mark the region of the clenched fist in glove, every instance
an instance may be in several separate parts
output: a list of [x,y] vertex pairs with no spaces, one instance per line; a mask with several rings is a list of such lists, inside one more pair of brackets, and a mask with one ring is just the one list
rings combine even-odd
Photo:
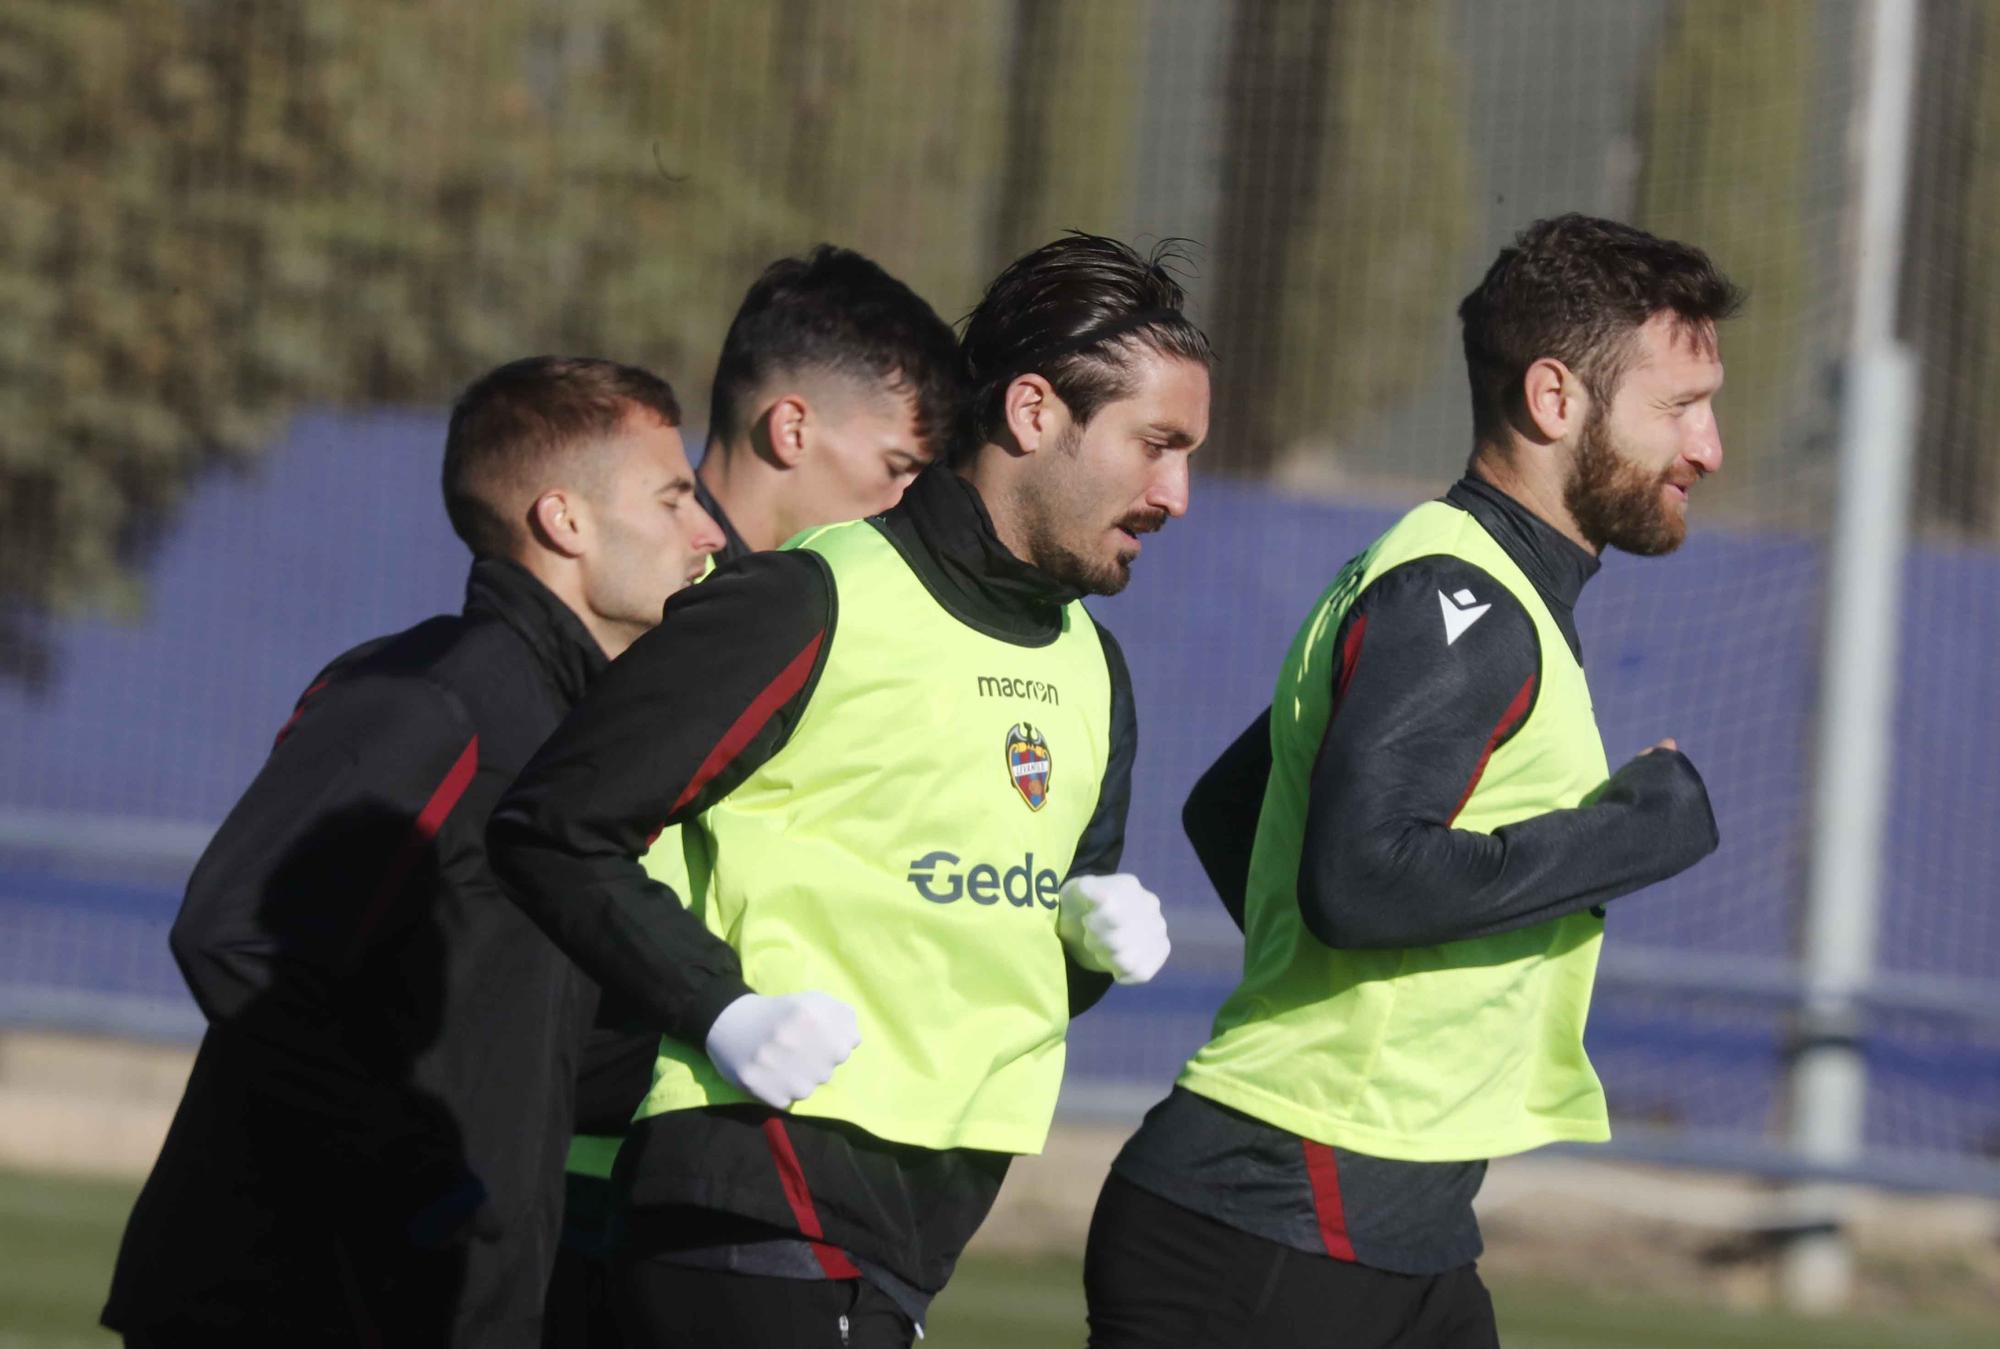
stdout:
[[1110,974],[1121,984],[1139,984],[1150,980],[1164,964],[1170,951],[1170,942],[1158,899],[1129,873],[1072,877],[1060,891],[1057,932],[1079,965]]
[[709,1058],[728,1081],[769,1105],[782,1110],[803,1099],[827,1081],[859,1044],[857,1020],[853,1008],[823,993],[809,991],[785,996],[744,995],[728,1005],[712,1024],[704,1045]]

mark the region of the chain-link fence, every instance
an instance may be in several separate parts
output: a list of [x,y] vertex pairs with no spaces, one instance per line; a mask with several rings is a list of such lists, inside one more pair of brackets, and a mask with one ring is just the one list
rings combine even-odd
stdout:
[[[1596,0],[867,0],[434,0],[274,6],[242,0],[15,0],[0,18],[0,485],[0,1014],[169,1035],[194,1026],[162,942],[180,878],[320,662],[352,642],[454,605],[463,562],[436,498],[441,403],[485,366],[535,350],[601,353],[659,369],[696,408],[730,311],[761,265],[825,237],[869,252],[955,317],[1008,257],[1066,227],[1198,241],[1193,306],[1220,348],[1215,423],[1189,518],[1149,549],[1131,591],[1099,609],[1132,658],[1144,739],[1128,856],[1167,898],[1183,938],[1172,975],[1078,1025],[1072,1105],[1123,1108],[1159,1095],[1229,986],[1237,945],[1178,832],[1178,803],[1203,766],[1264,703],[1288,634],[1347,554],[1460,471],[1471,434],[1452,309],[1500,244],[1531,219],[1568,208],[1618,216],[1705,246],[1753,297],[1724,337],[1726,468],[1697,499],[1697,532],[1673,559],[1612,559],[1579,611],[1598,710],[1613,760],[1672,733],[1710,782],[1725,842],[1710,863],[1614,910],[1591,1039],[1625,1137],[1652,1149],[1783,1170],[1815,771],[1825,573],[1854,252],[1852,133],[1866,32],[1857,3]],[[2000,1137],[2000,715],[2000,8],[1975,0],[1923,5],[1901,318],[1922,378],[1914,515],[1900,608],[1890,821],[1866,1050],[1871,1173],[1921,1183],[1992,1187]]]

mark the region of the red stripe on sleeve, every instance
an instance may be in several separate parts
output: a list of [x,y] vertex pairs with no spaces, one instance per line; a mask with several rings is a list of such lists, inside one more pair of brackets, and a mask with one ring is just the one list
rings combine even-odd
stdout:
[[822,629],[756,697],[708,754],[691,780],[675,801],[669,813],[676,812],[692,800],[743,751],[781,707],[803,688],[812,670],[825,635]]
[[385,915],[427,849],[475,776],[478,762],[478,737],[474,735],[420,812],[403,844],[396,853],[358,923],[349,952],[349,964],[358,958],[370,935]]
[[1328,1256],[1352,1263],[1356,1258],[1347,1229],[1336,1156],[1330,1146],[1302,1138],[1304,1159],[1320,1233]]
[[1530,675],[1508,706],[1488,740],[1478,762],[1462,795],[1447,819],[1447,826],[1454,823],[1478,785],[1494,751],[1519,724],[1533,702],[1536,676]]
[[1356,615],[1342,644],[1340,671],[1334,692],[1330,715],[1337,713],[1354,675],[1367,626],[1367,614]]
[[322,680],[313,684],[302,693],[295,706],[294,711],[275,737],[273,745],[274,750],[282,743],[304,712],[307,702],[316,694],[326,688],[330,681]]
[[860,1279],[861,1274],[844,1252],[822,1240],[825,1235],[800,1163],[781,1118],[773,1115],[764,1121],[762,1128],[773,1157],[785,1197],[800,1231],[806,1237],[823,1272],[830,1279]]

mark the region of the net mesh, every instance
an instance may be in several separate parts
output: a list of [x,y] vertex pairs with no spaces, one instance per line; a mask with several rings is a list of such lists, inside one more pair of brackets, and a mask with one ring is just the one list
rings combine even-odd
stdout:
[[[1199,458],[1195,505],[1100,614],[1131,657],[1144,736],[1127,856],[1169,903],[1179,954],[1156,988],[1117,995],[1076,1027],[1071,1096],[1156,1097],[1203,1034],[1236,969],[1237,944],[1178,831],[1179,802],[1206,764],[1263,705],[1294,624],[1345,558],[1460,471],[1471,435],[1452,308],[1499,246],[1533,218],[1571,209],[1622,217],[1704,246],[1753,298],[1724,336],[1726,469],[1699,494],[1696,533],[1672,559],[1611,558],[1578,614],[1600,718],[1613,762],[1671,733],[1704,771],[1726,841],[1710,863],[1614,910],[1591,1042],[1626,1121],[1750,1138],[1781,1136],[1787,1017],[1776,1003],[1802,922],[1826,541],[1847,299],[1859,15],[1854,3],[1196,0],[740,0],[728,5],[607,0],[355,0],[339,6],[267,6],[240,0],[16,0],[0,18],[0,142],[0,476],[0,1000],[17,1019],[116,1003],[134,1027],[191,1025],[162,940],[188,862],[257,766],[301,686],[330,654],[456,603],[464,566],[435,491],[443,402],[482,368],[533,350],[603,353],[666,373],[696,415],[727,317],[763,264],[826,238],[869,252],[955,318],[1008,257],[1066,227],[1197,242],[1191,305],[1220,350],[1213,438]],[[1925,4],[1902,322],[1923,369],[1916,516],[1905,580],[1880,967],[1990,1008],[2000,986],[2000,851],[1986,820],[2000,803],[2000,235],[2000,13],[1973,0]],[[1991,1016],[1899,1011],[1872,1026],[1872,1144],[1970,1158],[2000,1147]],[[1663,981],[1738,971],[1736,992],[1663,993]]]

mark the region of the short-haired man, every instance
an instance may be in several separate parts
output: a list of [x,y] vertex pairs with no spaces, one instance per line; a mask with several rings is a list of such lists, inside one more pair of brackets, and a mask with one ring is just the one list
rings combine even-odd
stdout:
[[[1067,1021],[1110,982],[1149,979],[1167,955],[1158,902],[1119,867],[1136,731],[1128,679],[1117,647],[1077,601],[1124,587],[1142,536],[1187,509],[1187,458],[1207,434],[1209,352],[1165,269],[1110,239],[1075,235],[1025,256],[1000,275],[968,321],[962,347],[975,388],[974,435],[947,469],[921,474],[896,509],[741,561],[685,595],[564,725],[497,812],[488,838],[508,889],[605,988],[665,1032],[650,1094],[618,1160],[628,1219],[615,1274],[627,1326],[643,1342],[694,1346],[906,1345],[994,1197],[1011,1157],[1042,1147],[1060,1081]],[[635,859],[661,825],[683,825],[691,881],[684,897],[648,880]]]
[[727,332],[715,372],[706,450],[698,470],[698,487],[730,540],[717,562],[776,547],[808,528],[878,514],[892,507],[949,435],[960,397],[960,360],[951,330],[925,301],[865,255],[823,243],[804,255],[775,262],[749,288]]
[[1461,305],[1477,442],[1466,476],[1441,499],[1416,508],[1342,570],[1298,631],[1269,709],[1198,784],[1184,816],[1196,850],[1246,935],[1244,979],[1219,1012],[1213,1036],[1117,1159],[1094,1218],[1085,1267],[1093,1346],[1496,1346],[1492,1307],[1473,1267],[1481,1246],[1471,1204],[1489,1159],[1557,1141],[1607,1138],[1606,1103],[1581,1041],[1607,902],[1680,872],[1717,846],[1708,796],[1691,763],[1666,740],[1610,774],[1593,719],[1572,608],[1605,547],[1658,556],[1681,543],[1690,490],[1722,461],[1712,400],[1723,382],[1715,329],[1739,297],[1700,251],[1609,221],[1567,215],[1528,227]]
[[[957,339],[928,303],[874,261],[850,249],[823,244],[771,264],[749,288],[726,334],[714,379],[707,446],[696,473],[696,496],[724,533],[715,566],[779,546],[807,528],[875,515],[895,506],[913,478],[936,458],[957,414],[963,385]],[[586,1044],[578,1088],[578,1137],[571,1149],[562,1247],[550,1291],[545,1341],[568,1349],[621,1344],[604,1291],[612,1233],[610,1171],[626,1128],[650,1088],[659,1035],[616,1028],[623,1015],[613,1003]],[[688,886],[680,830],[666,830],[646,855],[648,871],[678,893]]]
[[447,435],[442,486],[451,523],[475,554],[464,610],[349,650],[311,680],[266,762],[194,869],[171,946],[209,1025],[173,1128],[129,1222],[104,1320],[135,1345],[535,1345],[557,1229],[576,1055],[596,992],[498,890],[484,859],[485,819],[506,785],[607,663],[657,622],[667,598],[697,577],[722,536],[695,498],[672,389],[651,373],[605,361],[542,357],[507,364],[474,382],[456,402]]

